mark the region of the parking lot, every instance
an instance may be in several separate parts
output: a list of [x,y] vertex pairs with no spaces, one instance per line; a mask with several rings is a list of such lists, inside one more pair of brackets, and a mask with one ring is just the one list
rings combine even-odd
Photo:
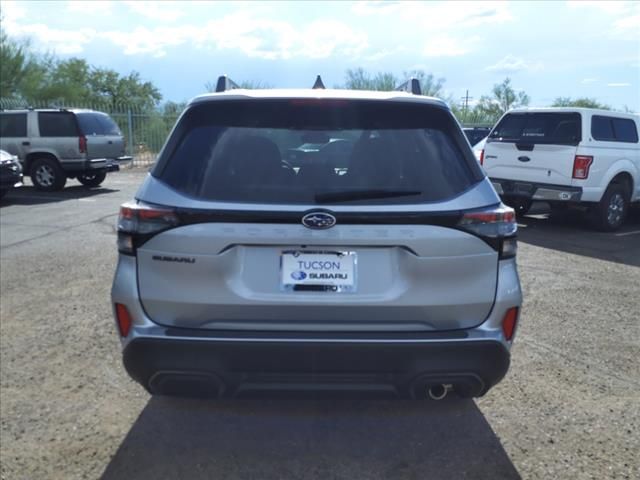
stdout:
[[477,402],[450,397],[438,403],[345,398],[262,399],[219,402],[152,398],[127,376],[121,364],[119,343],[111,315],[109,292],[116,259],[115,225],[119,204],[131,198],[146,172],[126,171],[109,176],[101,188],[88,190],[71,180],[62,193],[38,193],[29,186],[8,193],[0,210],[0,337],[1,479],[140,478],[276,479],[575,478],[639,478],[640,420],[640,214],[636,209],[623,229],[615,233],[596,233],[574,214],[549,218],[542,205],[520,221],[519,267],[526,300],[507,378]]

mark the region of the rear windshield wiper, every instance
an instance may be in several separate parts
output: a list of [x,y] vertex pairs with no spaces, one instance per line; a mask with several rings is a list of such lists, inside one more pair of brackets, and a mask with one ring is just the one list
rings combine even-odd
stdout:
[[354,201],[370,199],[379,199],[397,197],[421,195],[422,191],[396,190],[390,190],[372,189],[370,190],[349,190],[316,194],[314,198],[316,203],[326,203],[348,201]]

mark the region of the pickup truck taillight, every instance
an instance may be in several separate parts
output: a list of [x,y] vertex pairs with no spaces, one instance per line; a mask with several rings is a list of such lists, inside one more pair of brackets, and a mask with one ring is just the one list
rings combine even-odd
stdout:
[[131,255],[135,255],[137,247],[149,239],[156,234],[176,226],[180,223],[179,219],[175,212],[170,208],[139,203],[126,203],[121,206],[117,225],[118,239],[118,249],[120,253]]
[[572,179],[587,179],[589,174],[589,169],[593,161],[593,156],[576,155],[574,159]]
[[479,160],[480,165],[482,166],[484,161],[484,149],[482,149],[480,153]]
[[86,153],[87,151],[87,138],[83,135],[78,138],[78,144],[79,152],[82,153]]

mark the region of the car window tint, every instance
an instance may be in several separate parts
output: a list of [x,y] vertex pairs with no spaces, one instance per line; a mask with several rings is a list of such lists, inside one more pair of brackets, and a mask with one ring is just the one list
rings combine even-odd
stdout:
[[45,137],[71,137],[78,136],[78,130],[74,114],[65,112],[38,112],[38,120],[40,136]]
[[577,145],[581,139],[581,118],[579,113],[535,113],[519,113],[507,114],[490,134],[489,141],[523,143],[536,143],[570,145]]
[[[154,174],[178,191],[200,199],[216,201],[313,204],[318,198],[337,193],[354,193],[348,203],[414,203],[446,200],[460,194],[481,178],[481,173],[474,171],[475,161],[465,158],[464,139],[450,113],[440,108],[410,105],[380,105],[349,101],[337,106],[325,105],[311,106],[293,101],[243,102],[196,106],[186,113],[168,145],[164,165],[159,164]],[[359,192],[373,191],[415,192],[391,198],[353,200]]]
[[615,135],[617,141],[621,142],[638,143],[638,135],[635,123],[633,120],[629,119],[616,118],[612,118],[613,128]]
[[593,139],[603,141],[615,141],[615,136],[613,130],[613,126],[611,121],[611,117],[593,115],[592,119],[591,132]]
[[0,137],[27,137],[27,116],[25,112],[21,114],[4,114],[0,115]]
[[77,115],[78,123],[83,134],[86,135],[104,135],[104,129],[102,125],[99,121],[98,115],[90,113],[78,113]]
[[121,135],[120,129],[116,123],[106,114],[98,114],[97,119],[101,126],[102,127],[102,131],[104,135]]

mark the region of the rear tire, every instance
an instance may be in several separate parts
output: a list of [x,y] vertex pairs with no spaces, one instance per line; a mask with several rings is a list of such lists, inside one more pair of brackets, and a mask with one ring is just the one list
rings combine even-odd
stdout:
[[67,178],[63,170],[55,160],[48,158],[38,158],[32,164],[30,170],[30,174],[32,182],[37,190],[44,191],[58,191],[63,189],[66,183]]
[[624,222],[628,213],[629,207],[629,194],[622,184],[610,184],[599,203],[592,209],[591,213],[592,221],[596,229],[606,232],[611,232],[620,228]]
[[77,177],[79,182],[85,186],[90,188],[97,187],[105,180],[107,173],[104,171],[100,171],[98,172],[88,173],[82,174]]

